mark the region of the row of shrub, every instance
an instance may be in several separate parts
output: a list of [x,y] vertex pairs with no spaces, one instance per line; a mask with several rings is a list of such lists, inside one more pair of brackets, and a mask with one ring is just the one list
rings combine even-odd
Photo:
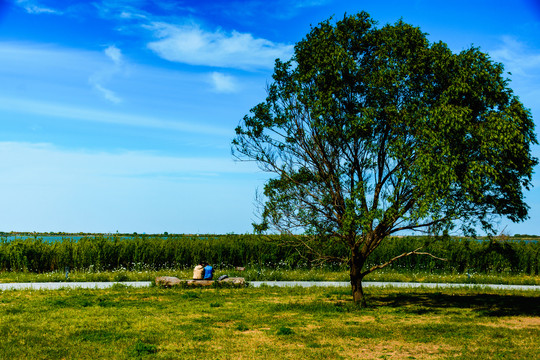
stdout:
[[[0,271],[24,271],[37,272],[62,271],[67,267],[73,270],[88,270],[99,271],[125,269],[129,270],[191,268],[200,261],[212,262],[218,269],[239,266],[266,268],[309,268],[315,265],[315,257],[288,243],[291,238],[280,236],[265,237],[254,235],[222,235],[202,236],[188,235],[154,236],[139,235],[128,237],[113,235],[109,236],[85,236],[81,238],[64,238],[58,241],[49,241],[42,237],[22,238],[0,238]],[[463,273],[467,272],[486,273],[499,272],[539,274],[540,266],[540,243],[535,241],[483,241],[471,239],[446,238],[432,239],[424,237],[394,237],[383,242],[370,257],[366,266],[372,266],[386,262],[390,258],[426,245],[422,251],[447,260],[442,261],[426,255],[415,255],[402,258],[391,264],[390,268],[412,271],[426,271]],[[325,250],[327,254],[336,257],[347,257],[347,248],[339,246],[332,246]],[[340,260],[317,265],[333,269],[345,269],[348,265]]]
[[441,272],[464,273],[524,273],[538,276],[540,269],[540,243],[535,241],[502,241],[493,239],[489,240],[480,240],[465,238],[456,238],[444,237],[433,239],[422,237],[406,237],[404,238],[391,238],[376,249],[369,260],[371,266],[382,263],[395,256],[418,248],[424,244],[428,245],[419,251],[429,253],[446,261],[442,261],[426,255],[415,255],[402,258],[390,266],[395,268]]

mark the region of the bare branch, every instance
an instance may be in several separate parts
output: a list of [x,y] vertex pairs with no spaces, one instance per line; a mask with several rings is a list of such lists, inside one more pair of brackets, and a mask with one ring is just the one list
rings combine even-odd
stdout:
[[362,278],[372,272],[383,268],[404,257],[406,257],[412,255],[427,255],[438,260],[445,261],[449,261],[446,259],[437,257],[430,253],[424,252],[420,252],[418,251],[425,247],[426,246],[422,246],[410,252],[403,253],[393,258],[386,262],[386,263],[374,266],[367,270],[361,273],[360,277]]

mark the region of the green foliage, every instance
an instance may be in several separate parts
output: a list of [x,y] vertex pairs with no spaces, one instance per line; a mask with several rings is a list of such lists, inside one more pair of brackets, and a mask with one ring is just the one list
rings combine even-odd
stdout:
[[[140,236],[126,237],[97,235],[95,236],[86,236],[78,240],[64,238],[60,241],[49,242],[41,238],[30,238],[0,239],[0,270],[40,272],[61,271],[67,266],[72,270],[86,270],[93,272],[116,270],[133,270],[138,271],[146,269],[191,268],[201,261],[206,261],[213,264],[218,268],[251,265],[261,267],[281,262],[295,267],[301,260],[294,248],[286,246],[281,247],[275,243],[253,235],[196,235]],[[279,243],[287,238],[280,236],[269,237]],[[118,274],[118,281],[122,281],[122,275]]]
[[[532,241],[508,241],[484,240],[465,238],[447,238],[431,243],[423,250],[448,261],[443,261],[426,256],[419,255],[406,257],[388,267],[391,268],[412,271],[448,272],[453,273],[480,273],[484,274],[491,273],[522,273],[534,275],[538,275],[540,270],[540,243]],[[403,238],[391,238],[374,251],[369,260],[367,266],[374,266],[390,258],[423,245],[427,239],[422,237],[407,237]]]
[[[61,241],[49,242],[40,238],[21,238],[0,241],[0,270],[51,274],[43,281],[65,281],[64,268],[70,266],[70,279],[74,280],[75,272],[85,272],[85,281],[125,281],[132,280],[130,273],[144,270],[157,271],[183,269],[191,276],[191,270],[201,258],[213,264],[218,270],[227,271],[229,276],[242,276],[249,280],[292,280],[287,272],[296,269],[322,269],[345,271],[348,261],[331,261],[320,264],[314,254],[298,251],[291,237],[270,237],[254,235],[230,235],[196,236],[169,235],[168,237],[148,236],[142,238],[90,236],[77,241],[67,238]],[[432,243],[428,237],[389,237],[370,256],[365,266],[370,267],[380,264],[395,256],[429,243],[424,250],[448,261],[443,261],[422,255],[405,257],[390,265],[388,269],[440,273],[503,273],[540,275],[540,241],[515,239],[499,240],[442,237]],[[337,246],[326,250],[326,254],[333,257],[347,259],[347,249]],[[325,280],[324,274],[306,274],[310,280]],[[247,269],[241,273],[231,270],[236,266],[243,266]],[[215,283],[215,287],[235,287],[228,283]]]

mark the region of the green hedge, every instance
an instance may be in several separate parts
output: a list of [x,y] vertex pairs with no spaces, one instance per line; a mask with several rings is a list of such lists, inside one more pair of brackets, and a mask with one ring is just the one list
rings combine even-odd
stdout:
[[[421,251],[430,253],[447,261],[438,260],[426,255],[409,256],[401,259],[392,265],[393,268],[412,270],[434,271],[458,273],[499,273],[503,272],[512,273],[524,273],[538,275],[540,270],[540,243],[536,241],[508,240],[504,241],[492,240],[480,240],[464,238],[441,238],[432,242]],[[431,240],[423,237],[388,238],[371,256],[368,261],[370,266],[382,263],[388,259],[401,253],[413,250]]]
[[[131,237],[118,236],[88,236],[77,239],[67,238],[50,242],[40,237],[7,239],[0,240],[0,271],[23,271],[38,272],[63,271],[65,267],[76,270],[93,270],[98,271],[124,269],[128,270],[190,268],[200,261],[206,261],[215,265],[218,269],[239,266],[266,268],[309,268],[313,259],[307,254],[302,254],[291,246],[285,245],[290,238],[279,236],[265,237],[253,235],[222,235],[192,236],[188,235],[154,236],[139,235]],[[441,238],[422,249],[448,261],[441,261],[425,255],[419,255],[402,258],[390,266],[395,269],[462,273],[467,272],[486,273],[499,272],[539,274],[540,243],[536,241],[487,241],[453,238]],[[367,266],[377,265],[401,253],[413,250],[430,239],[422,237],[394,237],[383,242],[369,258]],[[346,248],[331,245],[326,251],[335,256],[346,255]],[[336,262],[324,265],[332,269],[346,268],[347,264]]]
[[[98,270],[112,270],[124,268],[129,270],[179,268],[192,267],[200,261],[204,261],[214,264],[218,267],[245,266],[273,267],[278,266],[298,266],[299,256],[294,249],[251,235],[172,236],[137,236],[132,237],[114,236],[88,236],[75,240],[68,238],[58,241],[49,242],[40,237],[30,238],[17,238],[9,240],[5,238],[0,241],[0,270],[42,272],[62,270],[66,267],[79,270],[93,269]],[[280,240],[277,235],[273,240]]]

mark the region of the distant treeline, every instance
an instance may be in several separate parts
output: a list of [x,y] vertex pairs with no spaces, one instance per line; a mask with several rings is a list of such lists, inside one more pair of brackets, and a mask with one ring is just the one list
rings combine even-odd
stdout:
[[[163,269],[191,268],[201,260],[214,264],[218,269],[239,266],[267,268],[309,268],[316,265],[334,269],[346,269],[348,264],[338,261],[332,261],[319,265],[314,256],[288,244],[291,238],[279,236],[235,235],[179,235],[159,236],[133,235],[128,237],[115,235],[94,235],[75,239],[63,238],[58,241],[48,241],[43,237],[0,238],[0,270],[39,272],[62,271],[66,268],[85,271]],[[494,240],[487,241],[462,238],[441,238],[434,241],[426,237],[393,237],[382,243],[370,257],[368,266],[380,264],[395,256],[429,243],[423,250],[448,261],[441,261],[426,255],[416,255],[405,257],[394,263],[389,267],[406,271],[416,271],[489,273],[496,272],[539,274],[540,243],[536,241]],[[336,245],[326,250],[328,256],[341,257],[347,256],[347,249]]]

